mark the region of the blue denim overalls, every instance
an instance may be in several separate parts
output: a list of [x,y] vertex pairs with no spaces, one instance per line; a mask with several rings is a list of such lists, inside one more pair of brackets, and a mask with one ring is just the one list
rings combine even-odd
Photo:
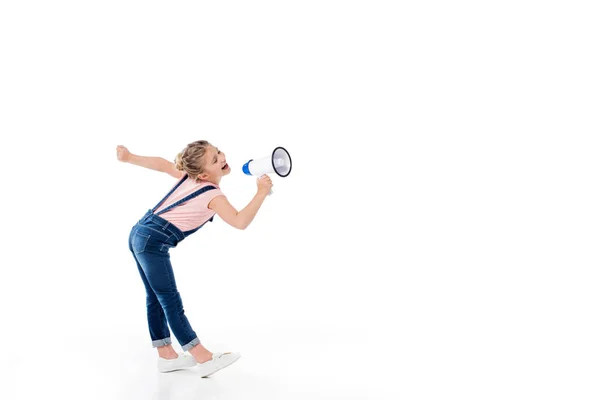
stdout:
[[198,338],[185,315],[180,295],[177,289],[172,267],[170,261],[169,249],[175,246],[184,239],[201,228],[204,224],[194,229],[183,232],[173,224],[159,216],[215,187],[211,186],[204,187],[167,207],[156,214],[153,214],[163,202],[188,178],[187,173],[175,186],[153,209],[149,210],[131,230],[129,238],[129,248],[134,257],[147,294],[146,301],[148,325],[153,347],[158,347],[171,344],[169,325],[183,350],[186,351],[200,343]]

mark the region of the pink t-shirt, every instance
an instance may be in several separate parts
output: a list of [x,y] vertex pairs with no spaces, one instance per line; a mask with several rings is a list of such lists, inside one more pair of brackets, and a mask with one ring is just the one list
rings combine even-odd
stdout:
[[155,214],[187,196],[206,186],[213,186],[216,188],[204,192],[196,197],[183,203],[164,213],[159,216],[173,224],[183,232],[197,228],[206,222],[215,215],[215,212],[208,208],[209,202],[214,198],[223,194],[218,185],[208,182],[201,181],[197,182],[188,177],[158,208],[155,212]]

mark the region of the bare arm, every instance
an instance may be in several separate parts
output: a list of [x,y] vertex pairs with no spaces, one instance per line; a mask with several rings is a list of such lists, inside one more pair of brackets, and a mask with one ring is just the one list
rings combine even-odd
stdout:
[[180,171],[176,169],[174,163],[170,162],[164,158],[158,157],[141,156],[129,152],[127,148],[123,146],[117,146],[117,157],[120,161],[125,162],[142,167],[166,173],[176,178],[182,178],[185,173],[184,171]]
[[272,185],[270,179],[267,175],[265,175],[257,180],[258,189],[257,192],[253,198],[243,210],[237,211],[229,202],[225,196],[217,196],[208,204],[208,208],[215,211],[226,223],[238,229],[246,229],[253,220],[269,192]]
[[157,171],[166,173],[176,178],[181,178],[185,172],[177,170],[174,164],[163,158],[159,157],[140,156],[140,155],[131,154],[127,162],[132,164]]

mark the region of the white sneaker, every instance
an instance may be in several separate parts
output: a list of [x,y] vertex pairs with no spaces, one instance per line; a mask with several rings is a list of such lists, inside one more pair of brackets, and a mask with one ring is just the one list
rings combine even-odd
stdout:
[[185,353],[179,353],[178,358],[172,359],[166,359],[159,357],[157,365],[159,372],[169,372],[173,371],[192,367],[196,365],[197,363],[195,359],[192,355]]
[[234,353],[228,352],[226,353],[213,353],[212,360],[207,361],[203,363],[198,363],[197,365],[200,372],[201,377],[206,377],[230,365],[236,361],[241,357],[241,353]]

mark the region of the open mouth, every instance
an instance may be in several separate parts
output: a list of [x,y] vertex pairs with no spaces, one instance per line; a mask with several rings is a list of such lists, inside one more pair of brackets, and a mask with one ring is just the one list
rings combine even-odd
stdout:
[[229,168],[229,167],[227,163],[225,163],[225,165],[220,169],[225,170]]

